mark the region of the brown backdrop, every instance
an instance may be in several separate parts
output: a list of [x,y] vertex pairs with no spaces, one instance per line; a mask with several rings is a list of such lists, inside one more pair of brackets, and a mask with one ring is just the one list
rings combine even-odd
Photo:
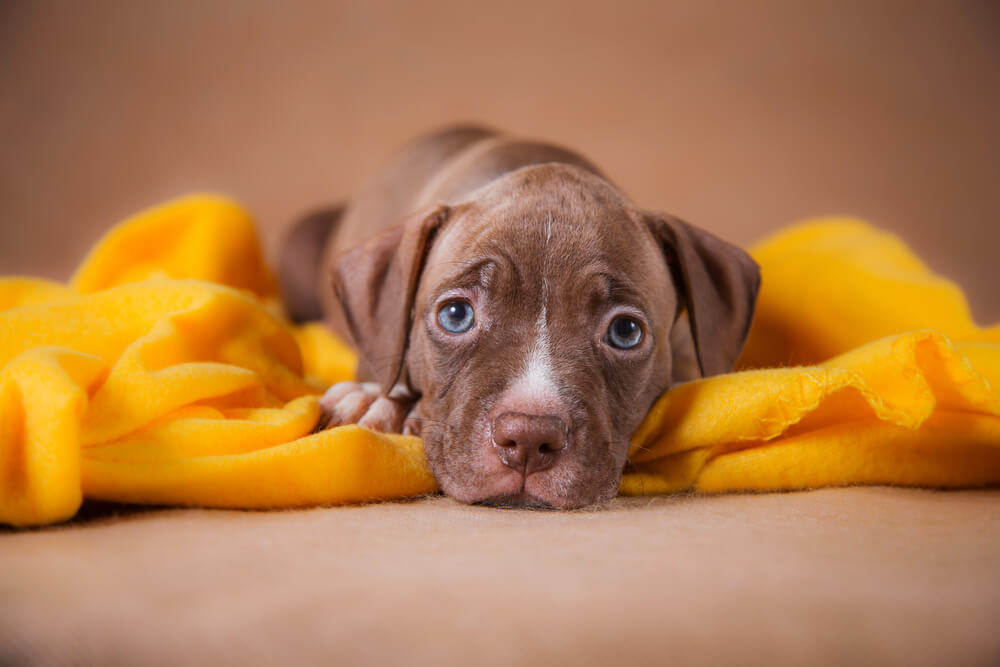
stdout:
[[130,212],[192,189],[222,191],[242,200],[258,214],[272,252],[283,227],[306,208],[347,195],[394,147],[426,128],[456,120],[475,120],[571,145],[592,157],[644,206],[667,210],[743,244],[801,217],[831,213],[854,213],[900,233],[936,268],[967,288],[979,322],[1000,320],[994,261],[1000,238],[1000,4],[985,2],[524,2],[231,2],[101,1],[0,4],[0,274],[21,273],[64,278],[103,229]]

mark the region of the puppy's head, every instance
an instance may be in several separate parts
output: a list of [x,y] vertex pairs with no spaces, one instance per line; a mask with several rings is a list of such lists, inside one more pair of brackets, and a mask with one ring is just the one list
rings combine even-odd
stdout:
[[[343,256],[335,268],[334,282],[352,335],[371,374],[387,389],[402,382],[420,396],[421,431],[429,464],[442,489],[457,500],[505,505],[575,508],[615,496],[632,434],[655,399],[670,386],[675,357],[687,353],[704,375],[728,371],[737,357],[750,324],[759,278],[756,264],[740,250],[676,219],[638,211],[602,178],[573,166],[549,164],[520,169],[490,184],[459,206],[432,206]],[[689,324],[693,350],[678,351],[670,339],[682,313]]]

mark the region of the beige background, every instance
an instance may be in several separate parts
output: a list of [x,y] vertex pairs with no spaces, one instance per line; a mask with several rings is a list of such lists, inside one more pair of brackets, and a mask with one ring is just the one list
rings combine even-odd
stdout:
[[742,244],[802,217],[832,213],[856,214],[902,234],[938,270],[955,278],[967,289],[979,322],[1000,320],[1000,299],[994,267],[1000,231],[1000,4],[993,2],[882,1],[694,2],[321,2],[154,0],[0,3],[0,271],[65,278],[103,228],[143,207],[190,190],[218,190],[242,200],[258,214],[272,252],[281,229],[306,208],[346,196],[392,149],[422,130],[455,120],[475,120],[573,146],[591,157],[642,205],[669,211]]
[[[298,3],[273,1],[121,0],[0,2],[0,275],[15,272],[65,278],[103,228],[145,206],[194,189],[228,192],[257,211],[272,252],[283,227],[304,209],[345,196],[391,149],[423,129],[458,119],[478,120],[571,145],[591,156],[645,207],[666,209],[743,244],[803,216],[840,212],[861,215],[904,235],[937,269],[961,280],[981,322],[1000,320],[994,265],[1000,232],[1000,4],[993,2],[569,2],[521,1]],[[1000,663],[1000,492],[865,488],[779,494],[619,499],[599,511],[544,513],[465,507],[441,497],[402,503],[284,512],[142,511],[90,504],[69,526],[23,532],[0,528],[0,664],[455,664],[538,664],[995,665]]]

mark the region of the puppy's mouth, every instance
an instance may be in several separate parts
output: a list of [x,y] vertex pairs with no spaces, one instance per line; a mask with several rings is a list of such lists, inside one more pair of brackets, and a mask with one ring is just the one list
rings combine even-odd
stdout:
[[[540,437],[530,443],[539,450],[536,461],[515,459],[513,453],[500,451],[504,445],[499,444],[488,413],[480,412],[474,422],[464,429],[447,429],[437,427],[445,421],[433,422],[436,427],[423,433],[428,462],[442,492],[461,502],[498,508],[542,510],[563,510],[578,509],[603,502],[617,494],[624,455],[612,450],[606,437],[593,437],[595,426],[578,418],[572,420],[564,438],[564,448],[551,456],[551,461],[540,455],[545,449],[545,440]],[[462,438],[456,438],[458,432],[468,434]],[[523,433],[515,430],[515,438]]]
[[545,500],[526,492],[522,492],[514,494],[502,494],[489,497],[475,502],[474,504],[505,509],[555,510],[560,509]]

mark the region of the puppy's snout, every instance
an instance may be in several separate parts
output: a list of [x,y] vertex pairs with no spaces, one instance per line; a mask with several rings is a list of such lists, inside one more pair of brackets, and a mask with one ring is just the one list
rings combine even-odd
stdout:
[[493,423],[493,444],[499,458],[506,466],[524,471],[525,476],[552,467],[560,453],[567,446],[567,427],[563,419],[554,415],[534,415],[512,412],[507,412],[496,417]]

